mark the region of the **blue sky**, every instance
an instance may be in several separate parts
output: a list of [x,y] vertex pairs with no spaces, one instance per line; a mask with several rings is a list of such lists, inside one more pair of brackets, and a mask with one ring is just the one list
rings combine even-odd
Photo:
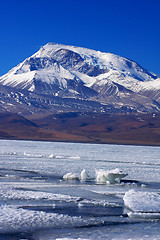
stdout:
[[160,75],[160,0],[91,0],[47,0],[43,1],[33,0],[24,1],[20,0],[6,0],[0,2],[0,76],[2,75],[34,53],[42,46],[48,42],[52,42],[79,46],[107,52],[111,52],[133,60],[140,64],[142,67],[155,73]]

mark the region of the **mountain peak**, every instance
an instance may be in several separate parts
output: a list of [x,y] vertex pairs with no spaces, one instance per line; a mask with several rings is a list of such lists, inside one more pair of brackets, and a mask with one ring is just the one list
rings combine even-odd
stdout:
[[149,111],[147,109],[157,109],[160,107],[151,101],[159,100],[159,95],[154,94],[155,90],[159,91],[160,87],[159,80],[156,75],[148,72],[135,62],[123,57],[110,53],[106,53],[85,48],[49,42],[45,45],[37,52],[25,60],[6,74],[0,77],[0,83],[5,86],[13,87],[18,89],[41,94],[45,94],[56,97],[78,99],[97,102],[101,104],[111,104],[115,107],[120,107],[125,106],[137,110]]

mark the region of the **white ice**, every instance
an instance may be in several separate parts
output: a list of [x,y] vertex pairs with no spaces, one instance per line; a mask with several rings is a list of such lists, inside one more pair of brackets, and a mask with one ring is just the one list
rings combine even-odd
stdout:
[[75,217],[62,214],[52,213],[46,213],[42,211],[38,211],[28,210],[22,208],[18,208],[13,206],[7,205],[4,205],[0,206],[0,233],[6,233],[16,231],[21,231],[31,229],[43,228],[47,227],[58,228],[66,227],[70,228],[73,227],[86,226],[92,224],[98,224],[100,220],[96,220],[92,218],[90,219],[86,219],[79,217]]
[[128,215],[130,218],[135,218],[133,219],[137,218],[136,219],[138,218],[143,219],[160,219],[160,213],[145,213],[133,212],[129,212]]
[[63,179],[68,180],[74,180],[79,179],[76,173],[68,173],[64,175],[63,178]]
[[124,203],[126,207],[132,211],[132,212],[128,214],[130,218],[131,217],[135,217],[150,218],[160,218],[160,195],[159,193],[151,192],[138,191],[132,190],[128,190],[130,191],[126,192],[123,199],[124,199]]
[[83,169],[81,173],[81,180],[84,181],[88,180],[89,178],[89,177],[85,169]]
[[32,154],[24,152],[24,156],[29,157],[42,158],[44,156],[42,155],[36,154]]
[[80,198],[78,197],[74,197],[69,195],[59,194],[51,193],[47,192],[35,191],[31,191],[17,190],[10,188],[5,188],[5,187],[0,189],[0,198],[4,200],[4,199],[8,199],[15,200],[13,199],[20,200],[39,200],[43,199],[48,200],[55,200],[69,202],[73,201],[77,202]]
[[119,183],[121,179],[125,177],[128,174],[121,172],[123,171],[119,170],[119,168],[116,168],[116,169],[108,171],[100,169],[101,170],[96,170],[96,181],[100,183],[109,183],[113,184],[115,183]]
[[[101,170],[96,170],[96,181],[99,183],[112,183],[110,184],[120,183],[120,180],[126,176],[127,174],[122,172],[122,171],[117,168],[116,169],[108,171],[100,169]],[[63,176],[63,179],[67,180],[71,180],[78,179],[82,181],[84,181],[91,180],[91,179],[87,173],[85,169],[84,168],[80,174],[80,178],[76,173],[72,173],[70,172],[68,173]]]

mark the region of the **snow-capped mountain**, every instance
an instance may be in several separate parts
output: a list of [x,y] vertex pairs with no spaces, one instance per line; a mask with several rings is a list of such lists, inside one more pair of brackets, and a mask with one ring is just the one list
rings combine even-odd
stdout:
[[[50,108],[51,105],[54,109],[55,104],[51,104],[51,101],[60,102],[67,103],[69,108],[75,110],[79,104],[77,101],[81,101],[81,104],[100,106],[97,108],[91,108],[91,111],[106,111],[117,108],[133,111],[139,111],[143,112],[148,111],[160,111],[160,96],[159,92],[160,88],[160,79],[154,74],[147,71],[141,67],[135,62],[120,56],[114,54],[101,52],[84,48],[52,43],[48,43],[33,55],[25,60],[0,78],[0,84],[4,86],[12,88],[12,93],[14,90],[20,92],[24,95],[30,96],[31,97],[26,97],[28,106],[32,106],[33,102],[31,99],[34,93],[34,99],[43,99],[44,103],[46,98],[45,108]],[[21,104],[25,102],[22,100]]]

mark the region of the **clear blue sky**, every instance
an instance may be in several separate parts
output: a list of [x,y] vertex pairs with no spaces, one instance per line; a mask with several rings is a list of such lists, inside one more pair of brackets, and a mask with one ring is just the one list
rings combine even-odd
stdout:
[[6,0],[0,2],[0,76],[37,51],[42,46],[48,42],[53,42],[79,46],[107,52],[111,52],[138,62],[141,66],[157,74],[160,74],[160,0],[72,0],[47,0],[43,1],[39,0]]

